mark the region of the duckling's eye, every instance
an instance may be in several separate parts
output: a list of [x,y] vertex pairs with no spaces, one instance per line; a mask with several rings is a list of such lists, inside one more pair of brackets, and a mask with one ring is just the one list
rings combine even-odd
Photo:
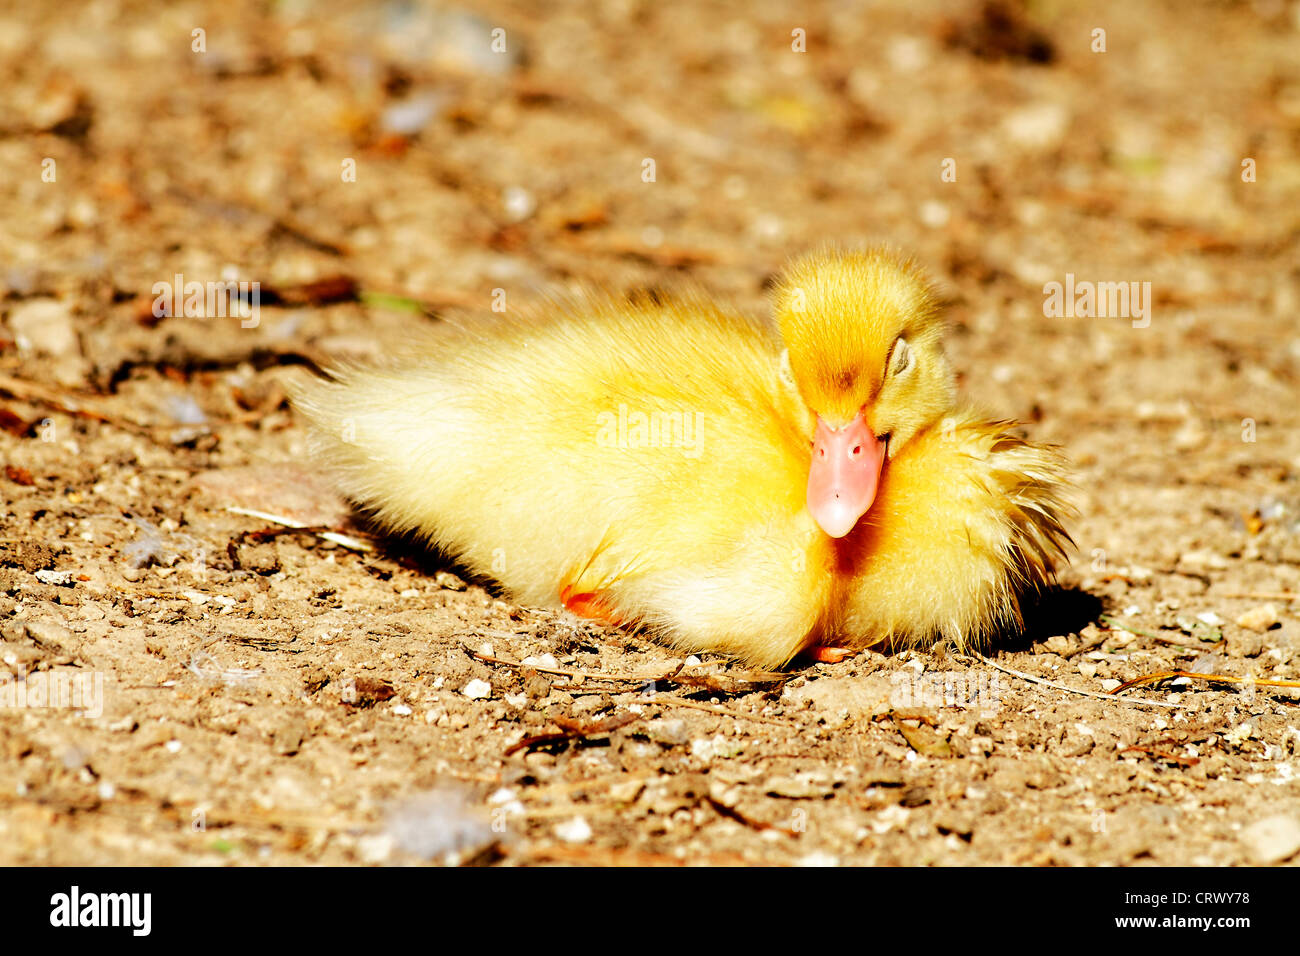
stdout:
[[889,365],[889,375],[900,376],[908,371],[914,363],[913,352],[906,340],[900,336],[896,341],[891,353]]

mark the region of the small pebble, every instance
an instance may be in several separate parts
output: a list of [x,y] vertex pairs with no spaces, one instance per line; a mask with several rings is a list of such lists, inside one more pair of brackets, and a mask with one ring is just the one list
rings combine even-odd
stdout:
[[467,683],[462,690],[463,695],[472,700],[477,700],[490,698],[492,692],[491,685],[486,681],[479,679],[475,679]]
[[555,831],[557,838],[568,843],[578,843],[585,842],[591,839],[592,835],[591,827],[583,817],[579,816],[557,825]]
[[616,802],[631,803],[635,801],[645,789],[646,783],[642,780],[635,779],[613,784],[606,789],[609,797]]
[[1278,623],[1279,617],[1276,606],[1270,602],[1258,606],[1242,614],[1236,618],[1236,624],[1243,628],[1258,632],[1263,632],[1268,630]]
[[822,851],[814,851],[801,858],[797,861],[796,865],[800,867],[838,867],[840,863],[839,859],[835,856],[829,853]]
[[689,738],[689,734],[685,721],[679,718],[665,718],[649,721],[646,725],[646,732],[650,739],[665,746],[675,746],[685,744]]
[[362,836],[357,843],[358,852],[363,862],[370,864],[377,864],[385,862],[392,854],[394,847],[393,837],[385,833]]
[[536,209],[536,201],[531,193],[527,189],[517,186],[513,186],[506,189],[503,195],[503,207],[507,217],[513,222],[520,222],[531,216]]
[[1242,831],[1241,839],[1252,862],[1258,865],[1280,863],[1300,852],[1300,820],[1288,814],[1278,814],[1255,822]]

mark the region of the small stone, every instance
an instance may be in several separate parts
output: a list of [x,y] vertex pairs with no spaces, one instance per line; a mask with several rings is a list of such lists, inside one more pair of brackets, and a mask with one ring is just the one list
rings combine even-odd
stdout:
[[381,116],[381,126],[385,131],[404,136],[414,136],[423,130],[433,119],[441,105],[441,98],[431,94],[425,94],[397,102],[385,109]]
[[934,200],[928,200],[921,203],[919,210],[919,218],[923,225],[934,229],[942,228],[948,224],[951,216],[948,206],[941,202]]
[[74,641],[74,635],[69,629],[57,623],[48,621],[27,621],[24,625],[27,638],[42,648],[55,653],[67,653],[66,649],[68,645]]
[[1272,603],[1265,603],[1245,612],[1236,618],[1236,624],[1241,627],[1252,631],[1263,632],[1268,630],[1278,623],[1279,617],[1276,606]]
[[665,746],[673,746],[684,745],[689,740],[689,734],[686,723],[682,718],[666,718],[649,721],[646,726],[645,730],[650,739]]
[[489,699],[492,694],[492,689],[490,683],[481,679],[474,679],[465,685],[461,691],[463,695],[472,700]]
[[636,801],[645,788],[645,781],[636,779],[611,784],[607,789],[607,793],[612,800],[623,803],[631,803]]
[[1201,613],[1196,616],[1198,621],[1212,627],[1216,627],[1221,626],[1224,622],[1216,613],[1210,611]]
[[1053,102],[1045,102],[1015,109],[1006,115],[1002,124],[1003,131],[1012,142],[1029,150],[1046,151],[1054,148],[1062,142],[1069,127],[1070,117],[1065,105]]
[[795,864],[800,867],[813,867],[817,868],[834,867],[838,867],[840,863],[839,859],[835,856],[823,851],[814,851],[799,859]]
[[591,839],[592,835],[591,827],[583,817],[579,816],[556,826],[555,833],[558,839],[568,843],[578,843],[585,842]]
[[266,542],[259,544],[242,544],[236,548],[236,558],[241,569],[250,572],[263,576],[269,576],[281,570],[281,562],[277,545],[272,542]]
[[1047,650],[1055,654],[1063,655],[1071,649],[1072,643],[1068,637],[1064,635],[1052,635],[1046,641],[1044,645]]
[[1205,567],[1205,568],[1221,570],[1228,568],[1230,564],[1227,559],[1213,552],[1202,550],[1184,552],[1179,558],[1179,563],[1183,565]]
[[570,716],[579,717],[597,713],[605,707],[607,702],[602,694],[589,694],[573,701],[570,707]]
[[363,862],[370,864],[379,864],[388,860],[394,850],[394,840],[392,836],[386,833],[363,836],[357,842],[358,852]]
[[48,356],[81,355],[80,346],[70,308],[56,299],[33,299],[15,306],[9,314],[8,325],[20,350]]
[[537,207],[536,200],[531,192],[524,187],[514,186],[507,188],[504,192],[502,202],[503,209],[510,222],[520,222],[530,217],[535,211]]
[[1091,736],[1072,732],[1066,734],[1062,742],[1061,754],[1068,757],[1081,757],[1092,751],[1095,746],[1095,739]]
[[713,758],[715,751],[714,745],[712,740],[703,738],[692,741],[691,746],[691,753],[692,757],[704,761],[708,761]]
[[1280,863],[1300,852],[1300,820],[1288,814],[1278,814],[1253,823],[1242,831],[1241,839],[1252,862],[1258,865]]
[[833,793],[833,783],[814,773],[805,772],[787,776],[776,776],[768,779],[766,791],[769,795],[793,799],[824,799]]
[[298,753],[308,732],[307,724],[300,719],[291,718],[277,728],[272,735],[272,747],[277,754],[285,756],[291,756]]
[[905,787],[899,794],[899,806],[911,809],[930,803],[929,790],[923,786],[917,786]]
[[1239,631],[1235,633],[1229,633],[1225,640],[1226,650],[1230,656],[1245,658],[1256,658],[1263,652],[1264,646],[1263,636],[1259,633],[1252,631]]
[[1113,678],[1102,680],[1101,686],[1104,691],[1108,693],[1113,691],[1120,686],[1122,682]]
[[37,580],[44,584],[58,586],[75,586],[76,572],[72,570],[39,570],[33,573]]
[[1251,723],[1247,722],[1235,726],[1224,732],[1223,737],[1226,742],[1236,748],[1240,748],[1250,739],[1254,736],[1255,730]]
[[89,758],[89,754],[80,747],[70,746],[63,750],[61,754],[61,761],[64,768],[70,771],[76,771],[87,765]]
[[525,696],[534,699],[542,699],[548,696],[551,690],[551,682],[535,671],[527,670],[523,674]]

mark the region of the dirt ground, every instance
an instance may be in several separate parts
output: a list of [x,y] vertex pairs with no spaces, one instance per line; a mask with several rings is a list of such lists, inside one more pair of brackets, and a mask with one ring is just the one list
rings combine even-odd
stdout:
[[[832,4],[483,3],[474,8],[420,3],[16,3],[0,13],[0,167],[0,638],[0,864],[732,863],[1205,865],[1300,862],[1300,695],[1249,680],[1300,680],[1300,401],[1300,2]],[[1065,447],[1078,468],[1077,556],[1023,638],[979,661],[939,651],[877,655],[756,676],[721,658],[683,661],[645,639],[507,601],[404,542],[371,540],[313,470],[283,384],[330,357],[376,358],[424,323],[524,301],[582,282],[642,296],[688,281],[761,314],[767,279],[788,257],[824,242],[889,241],[915,253],[940,279],[954,325],[950,350],[966,394]],[[1044,315],[1044,283],[1078,281],[1151,283],[1148,317]],[[156,283],[259,281],[259,309],[243,318],[198,308],[155,315]],[[1245,683],[1169,677],[1109,695],[1121,681],[1173,671],[1215,674]],[[48,700],[59,681],[85,691],[79,701]]]

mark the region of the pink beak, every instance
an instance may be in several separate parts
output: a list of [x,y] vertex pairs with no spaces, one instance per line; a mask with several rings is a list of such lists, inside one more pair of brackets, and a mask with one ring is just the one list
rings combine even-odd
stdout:
[[884,461],[886,441],[877,439],[860,414],[841,429],[832,429],[818,416],[807,486],[807,506],[816,523],[831,537],[840,538],[848,534],[871,506],[876,495],[880,472]]

